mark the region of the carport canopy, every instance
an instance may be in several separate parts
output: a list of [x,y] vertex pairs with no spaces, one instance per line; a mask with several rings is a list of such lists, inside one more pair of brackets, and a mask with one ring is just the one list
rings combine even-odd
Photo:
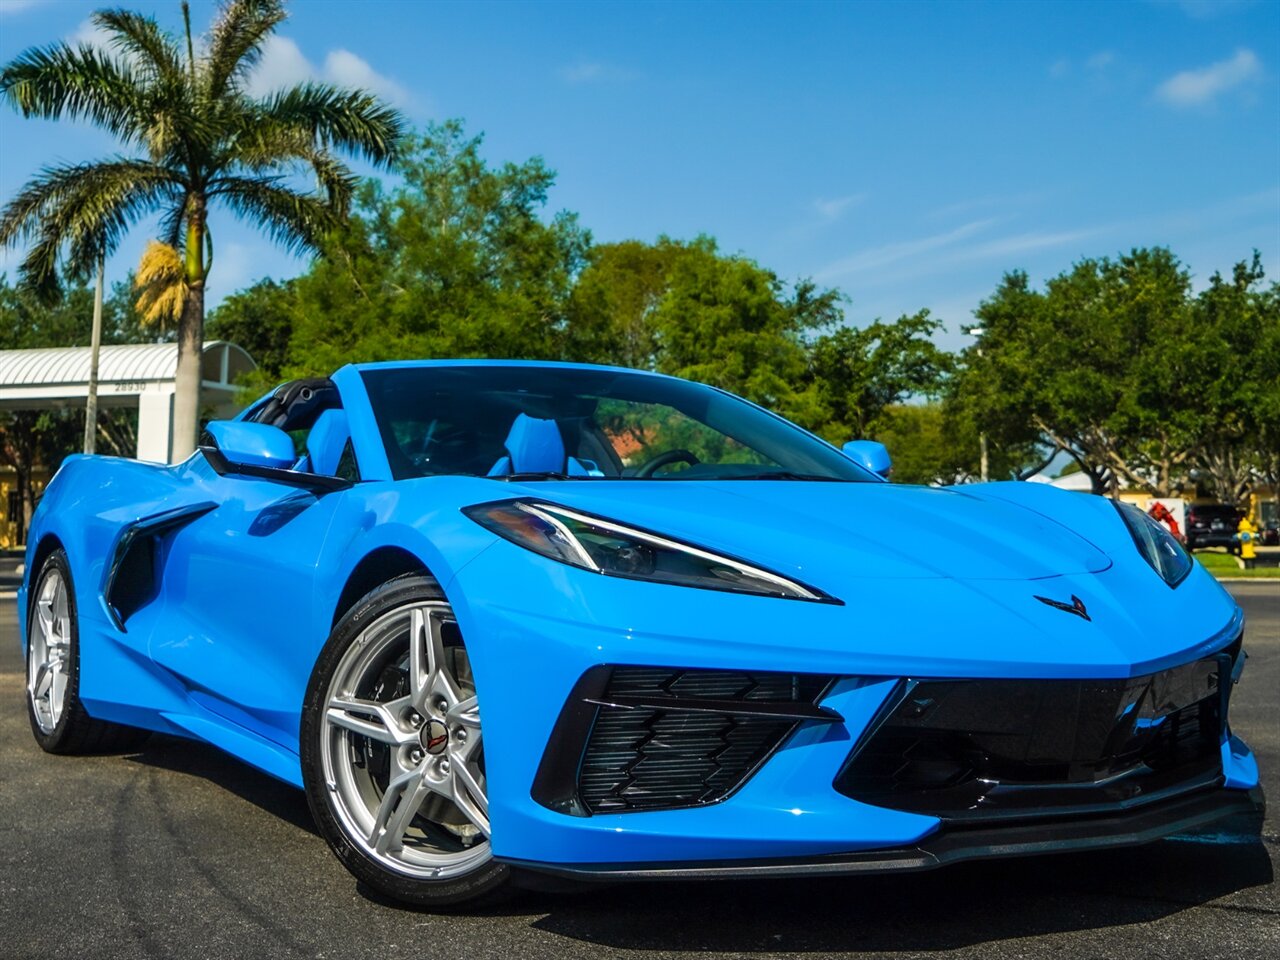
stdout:
[[[138,407],[137,458],[146,461],[171,462],[172,415],[178,352],[176,343],[102,346],[99,352],[98,400],[100,408]],[[91,355],[90,347],[68,347],[0,351],[0,410],[43,410],[84,405],[87,400]],[[201,412],[212,410],[214,416],[227,416],[235,411],[236,379],[257,366],[247,352],[236,344],[214,340],[203,345]]]

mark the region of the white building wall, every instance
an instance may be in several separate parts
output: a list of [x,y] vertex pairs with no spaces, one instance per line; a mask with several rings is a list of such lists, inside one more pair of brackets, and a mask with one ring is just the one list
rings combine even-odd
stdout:
[[166,463],[170,463],[173,405],[173,389],[141,393],[139,397],[139,410],[137,440],[138,445],[136,455],[138,460]]

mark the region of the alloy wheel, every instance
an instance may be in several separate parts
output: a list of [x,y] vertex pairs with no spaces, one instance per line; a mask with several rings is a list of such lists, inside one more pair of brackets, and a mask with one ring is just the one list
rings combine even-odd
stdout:
[[34,607],[29,629],[27,659],[27,687],[34,718],[41,731],[47,735],[54,732],[65,711],[70,668],[72,625],[67,583],[59,569],[51,566],[40,581],[35,594]]
[[487,796],[479,708],[469,660],[450,606],[442,601],[419,601],[394,609],[374,621],[355,639],[340,660],[326,691],[320,751],[329,803],[347,837],[369,857],[396,872],[417,878],[444,880],[467,873],[491,858]]

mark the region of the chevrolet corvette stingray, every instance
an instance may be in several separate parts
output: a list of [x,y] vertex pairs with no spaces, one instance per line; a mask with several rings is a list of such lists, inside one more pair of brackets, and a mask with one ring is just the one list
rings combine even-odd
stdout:
[[304,791],[321,834],[354,876],[395,899],[432,906],[478,902],[539,874],[578,880],[772,876],[922,869],[973,858],[1134,845],[1261,809],[1255,758],[1228,726],[1229,697],[1244,665],[1242,611],[1157,522],[1122,502],[1013,481],[934,489],[890,483],[846,453],[770,412],[718,389],[652,373],[567,363],[420,361],[348,365],[329,378],[290,381],[231,420],[209,423],[197,454],[174,466],[103,457],[69,457],[51,482],[31,523],[25,580],[18,597],[31,727],[41,747],[56,754],[134,748],[149,730],[206,742]]

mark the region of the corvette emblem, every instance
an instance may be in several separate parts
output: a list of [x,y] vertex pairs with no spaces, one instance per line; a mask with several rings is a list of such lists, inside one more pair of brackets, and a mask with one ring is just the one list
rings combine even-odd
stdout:
[[439,719],[432,718],[424,725],[420,734],[420,739],[423,747],[428,754],[436,756],[444,752],[448,741],[448,735],[447,728]]
[[1087,621],[1092,621],[1084,603],[1079,597],[1072,595],[1070,603],[1056,600],[1041,596],[1034,596],[1037,600],[1055,609],[1076,615]]

